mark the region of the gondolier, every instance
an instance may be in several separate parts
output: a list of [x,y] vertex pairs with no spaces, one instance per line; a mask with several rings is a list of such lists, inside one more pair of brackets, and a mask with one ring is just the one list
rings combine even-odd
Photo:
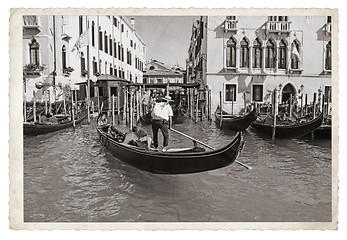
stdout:
[[170,96],[166,96],[162,98],[160,97],[159,97],[156,102],[153,109],[151,114],[152,118],[152,122],[153,140],[154,148],[158,149],[158,132],[160,128],[164,138],[162,151],[166,151],[168,146],[169,134],[168,129],[170,128],[172,121],[173,111],[169,103],[171,101],[172,101]]

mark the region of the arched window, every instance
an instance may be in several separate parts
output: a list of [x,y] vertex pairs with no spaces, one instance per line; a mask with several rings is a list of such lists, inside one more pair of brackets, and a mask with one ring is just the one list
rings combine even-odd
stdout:
[[244,67],[248,68],[249,66],[249,48],[247,40],[244,38],[243,38],[240,44],[241,46],[240,59],[241,63],[240,61],[240,67]]
[[104,33],[104,45],[105,45],[104,49],[107,54],[108,52],[108,38],[106,34],[106,30]]
[[112,50],[113,44],[112,39],[110,34],[109,37],[109,53],[112,57],[113,51],[112,52],[113,48]]
[[30,44],[29,43],[29,48],[30,62],[31,64],[39,66],[40,65],[39,52],[40,46],[38,42],[34,39],[33,38]]
[[97,58],[93,57],[93,75],[96,75],[97,71],[97,64],[96,59]]
[[300,56],[299,51],[300,53],[300,46],[298,41],[296,40],[292,43],[291,48],[291,69],[299,69]]
[[114,43],[114,48],[113,46],[114,50],[114,56],[113,54],[114,58],[117,58],[117,44],[115,40],[114,41],[113,45]]
[[331,64],[332,66],[331,61],[332,61],[331,56],[332,58],[331,53],[331,41],[329,41],[326,45],[325,63],[325,70],[331,70]]
[[79,34],[80,36],[83,32],[83,16],[79,16]]
[[268,68],[274,68],[275,66],[276,57],[275,50],[275,46],[274,42],[270,39],[267,41],[265,55],[265,67]]
[[66,55],[66,48],[64,44],[62,47],[62,67],[64,71],[67,67],[67,63],[66,65],[67,62]]
[[99,50],[103,50],[103,35],[100,27],[99,29]]
[[227,41],[226,58],[226,66],[229,67],[236,67],[236,41],[232,38],[231,38]]
[[95,46],[95,24],[93,20],[92,23],[91,30],[92,42],[92,46]]
[[253,42],[252,55],[253,62],[252,67],[255,68],[261,68],[262,64],[262,52],[261,43],[259,39],[258,38]]
[[279,63],[278,68],[281,69],[286,69],[287,63],[287,46],[286,42],[282,39],[279,44]]
[[154,70],[156,68],[153,66],[151,66],[150,65],[149,70]]
[[83,52],[82,51],[80,56],[81,64],[81,74],[82,76],[85,75],[85,69],[86,71],[85,64],[85,57]]
[[102,74],[102,60],[99,60],[99,70],[100,72],[98,73]]
[[105,74],[107,74],[107,72],[108,68],[107,70],[108,66],[107,61],[105,61]]

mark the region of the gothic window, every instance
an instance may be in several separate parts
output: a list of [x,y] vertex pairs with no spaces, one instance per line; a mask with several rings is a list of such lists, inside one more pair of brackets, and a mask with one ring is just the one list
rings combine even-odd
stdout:
[[29,43],[29,48],[30,62],[31,64],[39,66],[40,65],[39,52],[40,46],[38,42],[34,39],[33,38],[30,45]]
[[331,53],[331,41],[329,41],[326,45],[325,63],[325,70],[331,70],[331,64],[332,66],[331,61],[332,61],[331,56],[332,58]]
[[274,68],[275,66],[276,57],[275,50],[275,46],[272,40],[270,38],[267,42],[266,46],[265,57],[265,67],[268,68]]
[[97,72],[97,63],[95,57],[93,57],[93,74],[94,76]]
[[230,38],[227,43],[226,56],[226,66],[229,67],[236,67],[236,41],[232,38]]
[[279,44],[279,66],[278,64],[279,69],[286,69],[287,57],[287,46],[284,40],[282,39]]
[[261,68],[262,64],[262,52],[261,43],[259,39],[257,38],[253,43],[252,53],[253,65],[252,63],[253,68]]
[[249,66],[249,48],[247,40],[244,38],[243,38],[240,44],[241,46],[240,58],[241,62],[240,66],[243,67],[248,68]]
[[299,58],[300,56],[299,54],[300,50],[299,43],[296,39],[292,44],[291,47],[292,47],[291,52],[291,69],[299,69],[299,60],[300,62]]
[[114,41],[114,58],[117,58],[117,44],[115,40]]

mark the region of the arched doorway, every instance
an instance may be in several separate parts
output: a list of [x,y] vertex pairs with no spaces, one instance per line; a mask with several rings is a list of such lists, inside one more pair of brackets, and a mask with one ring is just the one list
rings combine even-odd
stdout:
[[287,84],[283,87],[282,94],[282,103],[288,101],[290,97],[290,95],[294,96],[296,93],[296,92],[292,84],[289,83]]

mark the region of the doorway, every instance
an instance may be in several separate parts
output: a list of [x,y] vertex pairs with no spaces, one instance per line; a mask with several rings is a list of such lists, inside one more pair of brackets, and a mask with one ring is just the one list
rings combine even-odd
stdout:
[[283,87],[282,94],[282,103],[286,102],[290,99],[290,95],[295,96],[296,92],[292,84],[289,83],[287,84]]

